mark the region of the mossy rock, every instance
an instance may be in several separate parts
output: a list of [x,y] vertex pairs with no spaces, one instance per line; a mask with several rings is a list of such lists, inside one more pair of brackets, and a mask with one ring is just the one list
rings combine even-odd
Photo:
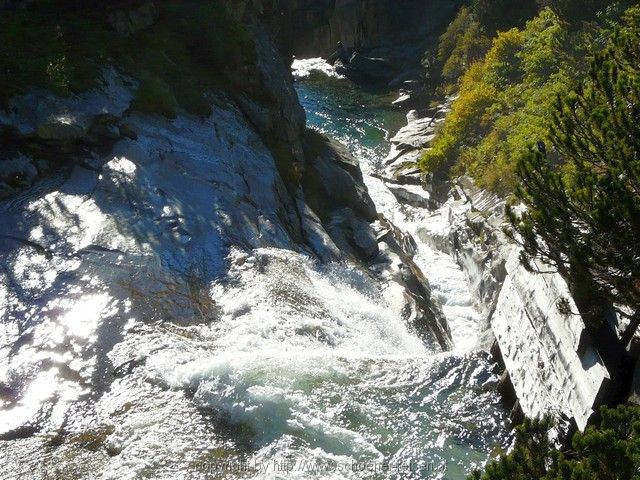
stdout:
[[142,112],[158,114],[172,119],[177,117],[178,103],[170,87],[163,81],[150,75],[141,82],[136,92],[132,106],[135,109]]

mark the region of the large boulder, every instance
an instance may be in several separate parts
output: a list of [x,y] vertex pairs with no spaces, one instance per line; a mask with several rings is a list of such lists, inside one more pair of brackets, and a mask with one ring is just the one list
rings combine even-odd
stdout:
[[305,197],[312,208],[323,220],[328,220],[336,210],[343,208],[349,208],[362,218],[370,222],[377,218],[376,208],[365,186],[358,162],[342,144],[309,129],[306,134],[304,143],[306,160],[306,164],[302,179],[302,185],[305,192]]
[[435,136],[436,127],[445,119],[435,111],[434,114],[424,118],[420,118],[410,121],[405,127],[401,128],[391,141],[398,150],[403,151],[418,149],[428,147]]
[[440,304],[433,298],[428,280],[413,259],[416,249],[416,245],[414,239],[391,223],[384,215],[380,214],[379,220],[376,224],[376,230],[379,246],[379,255],[372,261],[371,270],[381,279],[387,278],[399,285],[402,289],[404,300],[403,316],[407,324],[424,342],[444,351],[450,350],[453,344],[449,327]]

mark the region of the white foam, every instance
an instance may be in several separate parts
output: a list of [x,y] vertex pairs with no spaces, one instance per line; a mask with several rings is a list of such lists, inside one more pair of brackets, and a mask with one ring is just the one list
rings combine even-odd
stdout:
[[299,59],[294,59],[292,66],[292,71],[295,78],[303,78],[308,77],[314,73],[320,73],[330,77],[341,78],[345,78],[336,72],[335,68],[324,59],[317,57],[319,58]]

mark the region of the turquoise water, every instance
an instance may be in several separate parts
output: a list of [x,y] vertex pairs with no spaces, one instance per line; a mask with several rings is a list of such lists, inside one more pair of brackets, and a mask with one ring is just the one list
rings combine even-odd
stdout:
[[387,140],[406,123],[406,117],[404,113],[392,107],[391,102],[397,97],[393,92],[377,90],[366,90],[346,80],[318,74],[313,74],[303,79],[297,79],[296,88],[301,102],[306,112],[308,126],[317,129],[347,145],[354,154],[374,164],[387,154],[390,146]]
[[[369,477],[358,474],[354,478],[416,478],[462,480],[475,468],[507,447],[511,439],[509,420],[496,391],[497,379],[492,361],[488,353],[473,349],[473,343],[444,354],[415,351],[393,362],[370,359],[369,363],[365,362],[354,385],[347,389],[335,384],[330,385],[325,395],[340,405],[345,416],[333,419],[343,428],[358,432],[382,454],[382,461],[416,466],[413,470],[402,472],[377,472]],[[416,237],[415,229],[430,213],[400,206],[381,180],[372,177],[390,148],[389,139],[407,122],[405,113],[390,106],[398,92],[365,90],[344,79],[317,73],[297,77],[296,89],[306,112],[309,126],[339,140],[346,145],[360,162],[370,194],[379,210]],[[419,247],[416,260],[430,280],[435,293],[440,298],[452,329],[456,338],[473,337],[478,328],[479,316],[474,310],[466,279],[453,260],[418,241]],[[357,461],[360,457],[351,451],[349,455]],[[352,478],[348,476],[333,475],[328,478]]]

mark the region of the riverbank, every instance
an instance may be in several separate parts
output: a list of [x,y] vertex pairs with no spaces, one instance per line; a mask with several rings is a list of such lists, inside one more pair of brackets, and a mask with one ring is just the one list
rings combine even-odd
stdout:
[[392,186],[392,190],[399,202],[423,207],[431,212],[415,234],[437,250],[452,256],[466,277],[475,304],[480,311],[484,344],[505,369],[501,382],[505,400],[514,421],[521,421],[522,417],[537,418],[550,414],[563,425],[561,429],[584,429],[610,394],[611,375],[581,317],[559,309],[558,299],[567,299],[569,312],[577,311],[567,284],[559,274],[531,274],[519,262],[519,247],[503,233],[508,224],[505,212],[505,199],[476,187],[472,179],[467,177],[454,178],[450,181],[422,176],[415,167],[415,162],[430,145],[445,119],[453,98],[449,98],[436,109],[407,112],[408,123],[391,139],[392,149],[384,161],[384,169],[379,177]]

